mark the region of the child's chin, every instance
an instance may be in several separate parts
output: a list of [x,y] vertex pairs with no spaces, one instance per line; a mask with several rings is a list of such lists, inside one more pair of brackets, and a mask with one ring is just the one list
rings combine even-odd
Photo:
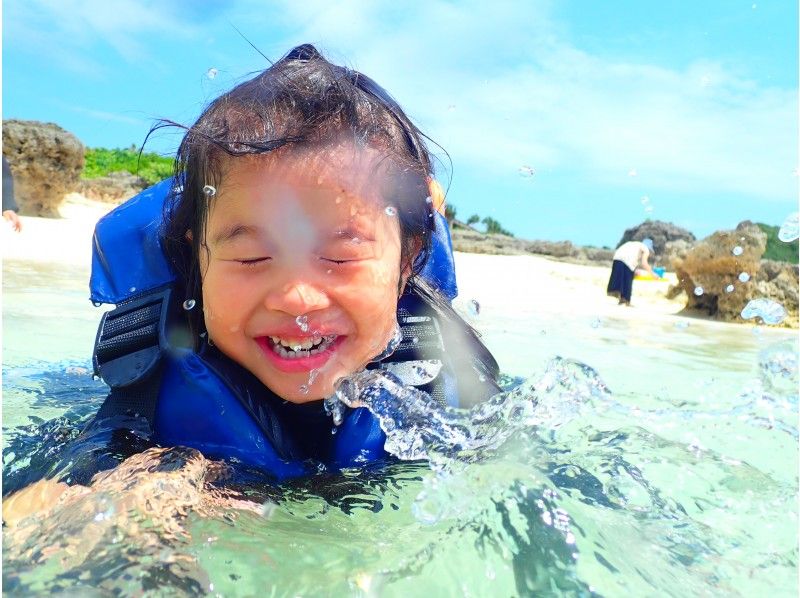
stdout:
[[307,391],[304,387],[308,383],[304,381],[296,386],[292,385],[291,386],[283,385],[283,387],[277,390],[276,394],[283,399],[294,404],[302,404],[321,400],[333,394],[333,389],[331,384],[320,384],[319,382],[312,384]]

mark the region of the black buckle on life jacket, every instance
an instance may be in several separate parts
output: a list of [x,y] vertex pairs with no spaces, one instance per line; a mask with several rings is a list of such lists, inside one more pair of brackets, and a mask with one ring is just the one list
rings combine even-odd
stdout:
[[120,304],[113,310],[104,314],[99,325],[93,357],[94,370],[111,388],[126,387],[146,379],[156,368],[162,354],[168,347],[166,326],[171,304],[172,288],[168,287],[152,291],[146,294]]
[[397,313],[397,319],[402,335],[402,340],[391,356],[385,360],[390,362],[418,360],[441,359],[445,348],[439,323],[437,319],[431,310],[418,310],[412,311],[402,306]]

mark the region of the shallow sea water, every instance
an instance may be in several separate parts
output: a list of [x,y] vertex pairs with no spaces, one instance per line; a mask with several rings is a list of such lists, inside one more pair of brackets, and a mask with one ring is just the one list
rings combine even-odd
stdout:
[[[3,584],[7,595],[36,595],[62,591],[70,595],[225,595],[482,596],[547,595],[797,596],[798,380],[796,333],[778,330],[693,323],[687,327],[655,322],[645,328],[623,319],[538,315],[534,306],[522,313],[498,313],[486,304],[472,320],[501,364],[510,391],[470,411],[434,412],[422,396],[403,395],[403,401],[386,401],[386,380],[363,380],[374,391],[362,395],[387,426],[393,450],[407,457],[426,457],[379,469],[326,473],[275,488],[252,474],[236,476],[232,487],[216,480],[215,465],[194,454],[178,451],[154,454],[130,469],[128,481],[137,480],[137,488],[111,482],[14,534],[4,533]],[[90,356],[100,310],[87,302],[86,271],[9,262],[3,266],[3,482],[55,457],[106,394],[104,384],[91,379]]]

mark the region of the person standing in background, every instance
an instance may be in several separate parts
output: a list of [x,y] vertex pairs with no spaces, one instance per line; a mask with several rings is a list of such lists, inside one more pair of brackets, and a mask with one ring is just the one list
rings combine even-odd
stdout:
[[648,258],[653,251],[653,240],[646,238],[641,241],[630,241],[623,244],[617,249],[613,257],[612,270],[607,289],[607,295],[619,297],[619,304],[630,305],[633,281],[636,269],[640,268],[647,271],[655,278],[661,278],[651,267],[648,262]]
[[22,228],[22,223],[17,213],[18,207],[14,199],[13,178],[9,164],[4,155],[2,158],[2,177],[3,181],[2,192],[2,215],[4,219],[10,223],[12,227],[16,232],[20,232]]

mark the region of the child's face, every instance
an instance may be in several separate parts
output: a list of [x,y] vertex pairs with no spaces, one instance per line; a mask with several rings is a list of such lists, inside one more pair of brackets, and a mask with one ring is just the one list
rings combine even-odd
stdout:
[[204,315],[209,337],[220,350],[258,377],[269,389],[290,402],[301,403],[330,396],[336,379],[359,370],[384,349],[395,330],[398,289],[401,284],[399,219],[377,197],[375,159],[364,150],[340,149],[331,151],[324,160],[309,161],[297,156],[274,160],[266,157],[231,159],[209,210],[205,238],[207,250],[200,253]]

